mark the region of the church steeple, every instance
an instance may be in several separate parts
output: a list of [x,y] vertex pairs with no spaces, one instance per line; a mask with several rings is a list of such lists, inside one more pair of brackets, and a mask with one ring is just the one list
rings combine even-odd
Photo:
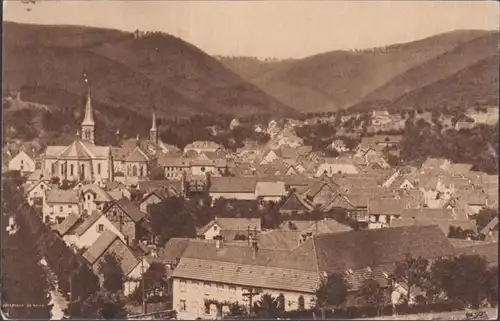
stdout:
[[85,110],[85,114],[84,119],[82,123],[82,140],[88,141],[94,144],[95,132],[95,124],[93,116],[93,110],[91,102],[90,86],[87,78],[85,74],[85,81],[87,85],[87,100]]
[[150,131],[150,141],[155,144],[159,143],[158,142],[158,133],[156,123],[156,114],[155,110],[153,110],[152,119],[152,125]]

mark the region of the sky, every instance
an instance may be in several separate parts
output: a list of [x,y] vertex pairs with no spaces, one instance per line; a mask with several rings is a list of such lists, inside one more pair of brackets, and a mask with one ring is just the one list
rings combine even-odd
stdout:
[[18,0],[4,0],[4,20],[27,23],[84,25],[132,31],[136,30],[163,31],[188,41],[211,55],[287,58],[298,58],[334,50],[362,49],[412,41],[440,33],[460,29],[499,29],[500,20],[499,15],[500,4],[496,1],[394,1],[317,1],[313,0],[291,1],[238,1],[234,0],[218,1],[80,0],[39,0],[34,4],[25,5]]

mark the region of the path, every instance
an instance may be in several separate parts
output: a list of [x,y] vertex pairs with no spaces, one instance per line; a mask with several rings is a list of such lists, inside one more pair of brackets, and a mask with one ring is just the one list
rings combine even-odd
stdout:
[[59,320],[64,319],[66,315],[65,316],[64,310],[66,310],[68,306],[68,302],[61,292],[61,291],[58,287],[58,282],[57,277],[53,271],[51,270],[46,261],[43,257],[39,262],[43,269],[45,270],[48,282],[51,287],[50,294],[51,299],[50,304],[54,304],[51,311],[51,320]]

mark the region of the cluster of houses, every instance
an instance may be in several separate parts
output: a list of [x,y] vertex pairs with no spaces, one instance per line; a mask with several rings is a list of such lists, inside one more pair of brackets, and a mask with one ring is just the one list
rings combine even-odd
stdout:
[[[139,284],[137,280],[153,261],[165,264],[169,273],[169,291],[173,296],[173,307],[181,319],[212,318],[221,313],[213,302],[237,302],[247,305],[264,293],[285,296],[285,310],[306,309],[314,304],[315,290],[323,279],[331,272],[344,273],[351,286],[349,304],[355,304],[356,292],[363,280],[374,277],[385,287],[389,286],[389,275],[396,262],[403,260],[406,253],[431,259],[463,253],[483,253],[491,264],[497,264],[497,217],[480,232],[487,240],[480,242],[447,239],[450,226],[476,231],[475,215],[483,208],[498,209],[498,176],[472,171],[469,164],[456,164],[440,159],[428,159],[420,168],[406,167],[390,168],[381,151],[387,147],[397,154],[401,136],[375,136],[365,138],[358,147],[335,158],[324,157],[301,145],[289,127],[285,135],[276,130],[276,124],[270,127],[272,143],[266,147],[249,144],[232,154],[213,142],[193,142],[182,151],[159,141],[154,113],[149,139],[130,139],[118,147],[96,146],[94,139],[94,122],[91,101],[88,97],[80,137],[68,146],[50,146],[38,157],[31,151],[22,150],[11,158],[8,168],[26,174],[25,196],[30,205],[39,208],[44,221],[69,245],[81,254],[96,271],[107,252],[119,255],[121,267],[126,277],[124,292],[129,295]],[[196,239],[173,238],[163,248],[157,248],[152,240],[148,206],[173,196],[192,197],[201,191],[215,200],[219,198],[278,203],[284,222],[274,230],[263,230],[260,219],[216,217],[205,226],[198,229]],[[343,213],[360,227],[356,230],[333,219],[301,220],[299,215],[312,212]],[[394,291],[404,295],[407,288],[402,284],[390,284]],[[150,179],[151,172],[159,169],[161,179]],[[141,191],[141,198],[134,197],[135,191]],[[286,215],[293,215],[294,220],[287,220]],[[383,124],[384,114],[377,118]]]

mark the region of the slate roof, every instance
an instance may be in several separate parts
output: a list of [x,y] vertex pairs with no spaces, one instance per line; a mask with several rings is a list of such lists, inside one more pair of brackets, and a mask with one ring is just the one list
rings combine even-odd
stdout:
[[46,192],[46,203],[51,203],[72,204],[78,204],[79,202],[78,191],[72,190],[53,189]]
[[350,286],[349,291],[358,291],[363,285],[365,280],[372,279],[376,280],[382,287],[387,287],[391,285],[384,269],[380,267],[364,267],[366,268],[354,269],[356,270],[350,269],[344,272],[345,281],[346,280]]
[[175,277],[227,284],[232,284],[251,287],[270,289],[286,290],[305,293],[314,293],[317,288],[319,281],[319,277],[317,273],[312,271],[300,271],[293,269],[289,269],[263,266],[252,264],[244,264],[232,262],[226,262],[191,258],[183,257],[172,275]]
[[41,180],[45,181],[49,181],[51,180],[51,176],[50,173],[40,170],[42,169],[38,169],[36,170],[28,176],[27,181],[37,181]]
[[368,202],[368,212],[371,214],[395,215],[401,215],[402,211],[407,208],[408,204],[407,199],[400,199],[390,198],[370,198]]
[[113,200],[113,198],[102,188],[94,184],[90,184],[83,186],[82,191],[83,195],[84,194],[90,191],[91,192],[96,196],[95,201],[100,202],[109,202]]
[[85,148],[81,145],[80,141],[74,141],[64,152],[59,155],[59,157],[67,159],[90,159],[91,157]]
[[55,225],[54,230],[59,233],[59,235],[63,236],[69,234],[69,233],[72,229],[76,229],[72,232],[75,232],[78,225],[81,221],[80,216],[73,213],[71,213],[59,224]]
[[128,162],[148,162],[149,160],[149,158],[145,152],[141,152],[137,146],[133,151],[126,156],[125,161]]
[[438,226],[410,226],[408,227],[395,227],[380,229],[353,231],[340,233],[318,235],[313,238],[314,245],[319,271],[343,271],[349,268],[356,269],[368,266],[372,267],[404,260],[405,253],[411,253],[413,257],[435,258],[454,254],[455,250]]
[[260,248],[268,249],[283,250],[291,250],[299,246],[300,234],[302,233],[298,230],[270,230],[272,231],[264,232],[260,233],[258,237],[258,243]]
[[146,213],[142,212],[139,207],[130,200],[126,198],[123,198],[119,200],[114,203],[119,207],[136,223],[142,220],[146,215]]
[[92,265],[98,260],[118,237],[118,236],[109,230],[105,230],[91,246],[83,253],[83,257]]
[[498,265],[498,242],[488,242],[488,243],[463,247],[456,248],[457,254],[476,254],[482,256],[484,256],[490,265]]
[[184,252],[189,245],[190,239],[184,238],[171,238],[162,248],[158,249],[158,260],[166,264],[177,264],[180,259],[183,255]]
[[256,188],[257,182],[257,177],[211,177],[211,183],[209,192],[214,193],[254,193]]

